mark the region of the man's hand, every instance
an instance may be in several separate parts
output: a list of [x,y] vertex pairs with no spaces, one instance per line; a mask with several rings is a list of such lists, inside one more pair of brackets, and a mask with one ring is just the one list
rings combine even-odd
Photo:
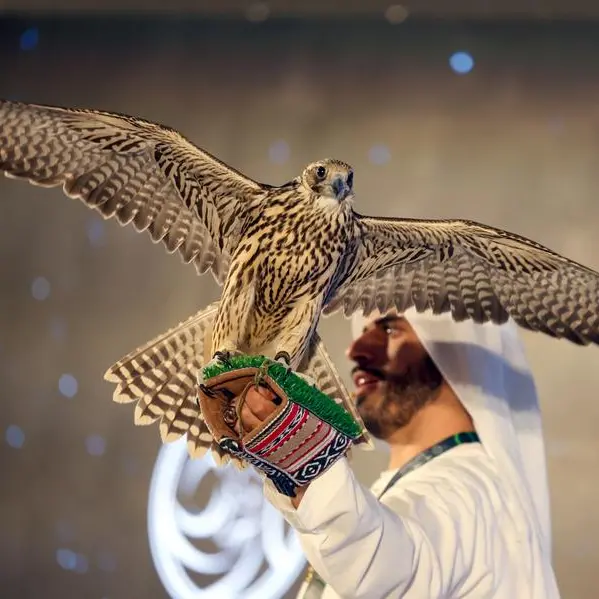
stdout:
[[[245,435],[259,426],[274,412],[277,404],[280,404],[280,399],[269,389],[261,386],[257,387],[252,385],[247,392],[240,412],[241,424]],[[240,422],[238,421],[235,426],[236,433],[240,434]],[[235,400],[240,402],[240,397]]]
[[[251,386],[247,392],[240,412],[241,426],[245,434],[250,432],[259,426],[273,413],[280,400],[269,388]],[[302,500],[307,487],[296,487],[296,497],[291,498],[292,505],[297,508]],[[236,433],[240,434],[240,423],[238,420],[235,426]],[[241,400],[238,397],[236,401]]]

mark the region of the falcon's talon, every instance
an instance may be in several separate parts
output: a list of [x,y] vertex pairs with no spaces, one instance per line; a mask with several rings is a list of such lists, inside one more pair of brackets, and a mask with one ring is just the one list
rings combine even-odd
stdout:
[[198,384],[197,382],[198,393],[196,393],[196,395],[195,402],[197,406],[201,411],[201,406],[199,396],[199,392],[201,392],[210,397],[214,397],[214,395],[212,391],[201,382],[200,381],[200,376],[202,375],[198,375]]
[[216,397],[216,394],[209,388],[205,385],[204,384],[200,384],[198,387],[202,392],[210,397]]
[[225,365],[230,368],[233,366],[230,360],[232,356],[232,352],[226,350],[223,351],[218,351],[213,355],[213,359]]
[[277,362],[281,363],[285,362],[287,366],[290,366],[291,362],[291,358],[290,354],[286,351],[279,351],[275,356],[274,360]]
[[281,365],[285,368],[285,376],[287,376],[291,373],[293,373],[293,370],[290,365],[291,363],[291,358],[290,354],[286,351],[280,351],[276,353],[273,361]]

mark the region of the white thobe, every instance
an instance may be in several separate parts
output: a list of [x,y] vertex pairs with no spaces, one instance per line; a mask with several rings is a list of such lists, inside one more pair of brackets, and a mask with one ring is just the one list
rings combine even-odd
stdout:
[[559,595],[549,555],[544,554],[535,525],[505,481],[500,477],[493,461],[479,443],[457,446],[405,475],[379,501],[377,497],[395,472],[385,470],[369,491],[357,481],[346,459],[342,459],[310,484],[296,512],[287,497],[278,494],[269,481],[265,483],[265,495],[298,533],[307,558],[326,584],[322,599],[347,598],[381,599],[386,598],[431,599],[453,598],[484,599],[556,599]]

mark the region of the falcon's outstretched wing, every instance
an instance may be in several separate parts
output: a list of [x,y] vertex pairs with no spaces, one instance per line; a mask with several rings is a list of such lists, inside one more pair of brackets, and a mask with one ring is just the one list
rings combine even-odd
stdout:
[[505,322],[510,315],[519,326],[555,337],[566,338],[577,344],[599,343],[599,274],[523,237],[473,222],[460,220],[444,221],[376,218],[356,215],[362,236],[345,264],[345,276],[327,300],[324,314],[342,308],[346,316],[359,309],[367,314],[376,309],[382,312],[395,308],[400,312],[412,306],[421,311],[431,309],[437,313],[450,311],[456,320],[472,319],[477,322]]
[[122,226],[131,222],[138,231],[148,230],[154,242],[162,241],[169,252],[178,251],[185,263],[193,262],[200,274],[211,269],[217,281],[222,282],[226,276],[231,250],[235,245],[246,205],[268,188],[256,183],[192,144],[174,130],[142,119],[111,113],[27,104],[0,100],[0,170],[10,177],[23,178],[35,184],[50,187],[61,185],[68,196],[80,199],[107,219],[114,216]]

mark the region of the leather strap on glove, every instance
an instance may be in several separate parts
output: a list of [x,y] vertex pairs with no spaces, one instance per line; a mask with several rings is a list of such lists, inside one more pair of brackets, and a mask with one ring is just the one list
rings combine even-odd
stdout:
[[[327,470],[332,464],[345,454],[352,444],[363,441],[362,428],[347,411],[332,399],[282,365],[261,356],[235,356],[225,365],[211,365],[204,369],[199,387],[199,402],[203,417],[216,442],[226,451],[246,461],[267,475],[280,493],[293,497],[296,487],[304,486]],[[235,422],[241,423],[240,413],[247,392],[252,385],[261,385],[270,389],[280,400],[273,413],[259,426],[250,432],[238,434],[235,429]]]

